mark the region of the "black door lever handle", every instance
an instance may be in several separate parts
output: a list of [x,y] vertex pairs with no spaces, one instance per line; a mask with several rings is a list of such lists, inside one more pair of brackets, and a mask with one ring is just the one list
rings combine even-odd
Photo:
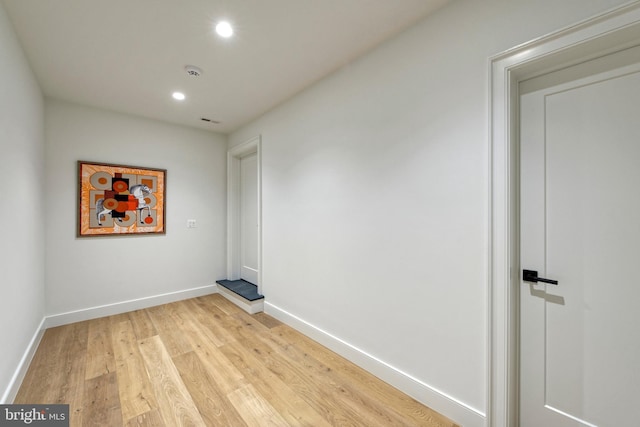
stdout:
[[558,281],[549,279],[543,278],[538,277],[538,273],[537,271],[529,270],[523,270],[523,281],[531,282],[535,283],[540,282],[542,282],[554,285],[558,285]]

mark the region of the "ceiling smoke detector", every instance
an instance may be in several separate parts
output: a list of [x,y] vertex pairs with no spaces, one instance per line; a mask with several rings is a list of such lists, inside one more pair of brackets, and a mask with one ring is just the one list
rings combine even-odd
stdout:
[[202,72],[202,70],[198,67],[192,65],[188,65],[184,67],[188,75],[195,77],[197,77],[201,76]]

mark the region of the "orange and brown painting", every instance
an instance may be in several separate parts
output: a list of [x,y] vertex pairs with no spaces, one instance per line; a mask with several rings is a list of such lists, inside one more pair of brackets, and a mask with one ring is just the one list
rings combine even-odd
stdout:
[[79,236],[152,233],[165,233],[164,211],[165,207],[165,187],[166,171],[128,166],[82,162],[78,162],[79,174]]

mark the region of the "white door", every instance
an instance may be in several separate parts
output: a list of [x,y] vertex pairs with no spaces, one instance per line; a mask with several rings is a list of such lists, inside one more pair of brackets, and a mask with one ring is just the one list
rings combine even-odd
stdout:
[[520,427],[600,426],[640,426],[640,244],[640,65],[640,52],[635,48],[521,84],[521,201],[520,208],[521,268],[538,272],[538,277],[559,281],[557,285],[522,281],[520,291]]
[[240,161],[240,237],[240,274],[242,279],[254,284],[258,284],[258,197],[257,154],[253,153],[241,158]]

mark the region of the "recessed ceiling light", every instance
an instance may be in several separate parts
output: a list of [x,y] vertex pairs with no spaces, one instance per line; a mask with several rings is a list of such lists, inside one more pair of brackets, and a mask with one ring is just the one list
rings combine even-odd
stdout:
[[225,21],[221,21],[217,23],[215,27],[216,33],[220,36],[224,38],[228,38],[232,36],[233,34],[233,28],[229,22]]
[[174,92],[172,95],[172,97],[176,100],[182,101],[183,100],[186,98],[185,94],[181,92]]

